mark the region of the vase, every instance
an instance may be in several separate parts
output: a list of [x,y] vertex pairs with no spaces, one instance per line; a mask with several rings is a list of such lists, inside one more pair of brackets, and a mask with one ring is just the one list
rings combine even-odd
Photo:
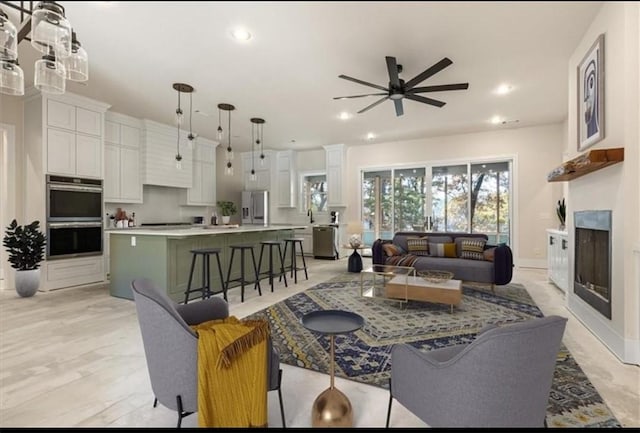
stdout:
[[32,270],[17,270],[15,276],[15,281],[16,291],[20,297],[29,297],[33,296],[37,292],[40,282],[40,269],[34,269]]
[[230,221],[230,216],[222,216],[222,222],[224,225],[228,225]]

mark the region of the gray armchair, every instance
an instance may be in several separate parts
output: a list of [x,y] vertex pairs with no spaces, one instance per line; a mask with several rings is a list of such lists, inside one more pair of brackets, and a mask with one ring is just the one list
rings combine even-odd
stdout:
[[394,398],[431,427],[541,427],[545,425],[546,412],[556,360],[567,319],[557,316],[529,320],[503,327],[491,326],[483,329],[472,343],[424,352],[404,343],[393,346],[391,360],[390,398],[386,425],[389,426],[392,402]]
[[[197,411],[197,352],[198,336],[188,325],[195,325],[210,320],[228,318],[228,304],[222,298],[212,298],[193,303],[181,305],[174,302],[149,279],[136,279],[131,284],[138,316],[152,389],[156,397],[154,408],[159,402],[168,408],[178,412],[178,420],[177,427],[180,427],[183,418]],[[279,367],[279,355],[269,339],[268,343],[271,355],[268,361],[268,391],[277,390],[279,399],[283,427],[286,427],[280,386],[282,371]]]

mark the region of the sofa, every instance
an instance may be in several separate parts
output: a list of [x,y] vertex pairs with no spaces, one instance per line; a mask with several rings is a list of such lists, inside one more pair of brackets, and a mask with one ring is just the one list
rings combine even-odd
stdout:
[[377,239],[372,246],[372,264],[380,265],[412,266],[418,271],[434,270],[449,271],[454,274],[454,279],[484,283],[495,285],[506,285],[512,280],[513,262],[512,252],[509,246],[504,244],[496,245],[487,244],[488,236],[480,233],[438,232],[396,232],[392,240]]

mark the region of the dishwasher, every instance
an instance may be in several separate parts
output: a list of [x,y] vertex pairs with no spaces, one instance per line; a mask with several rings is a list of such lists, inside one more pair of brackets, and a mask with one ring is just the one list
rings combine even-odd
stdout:
[[338,247],[337,243],[338,237],[338,229],[337,225],[319,225],[313,227],[313,254],[315,259],[329,259],[334,260],[339,259]]

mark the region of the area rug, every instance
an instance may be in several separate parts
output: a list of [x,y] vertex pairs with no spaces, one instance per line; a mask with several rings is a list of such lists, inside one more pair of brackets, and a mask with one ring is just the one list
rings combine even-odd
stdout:
[[[399,303],[360,297],[360,274],[344,273],[247,317],[269,319],[273,344],[280,350],[280,362],[328,374],[330,365],[329,338],[308,331],[300,324],[300,317],[311,311],[337,309],[356,312],[365,318],[365,327],[353,333],[335,336],[336,376],[388,389],[388,381],[390,374],[390,355],[393,344],[406,343],[425,351],[472,341],[480,329],[488,324],[502,325],[544,316],[523,286],[518,284],[496,286],[494,295],[487,286],[467,284],[463,286],[463,302],[450,314],[448,305],[411,301],[401,309]],[[620,427],[620,424],[564,345],[558,355],[547,411],[547,426],[552,427]]]

